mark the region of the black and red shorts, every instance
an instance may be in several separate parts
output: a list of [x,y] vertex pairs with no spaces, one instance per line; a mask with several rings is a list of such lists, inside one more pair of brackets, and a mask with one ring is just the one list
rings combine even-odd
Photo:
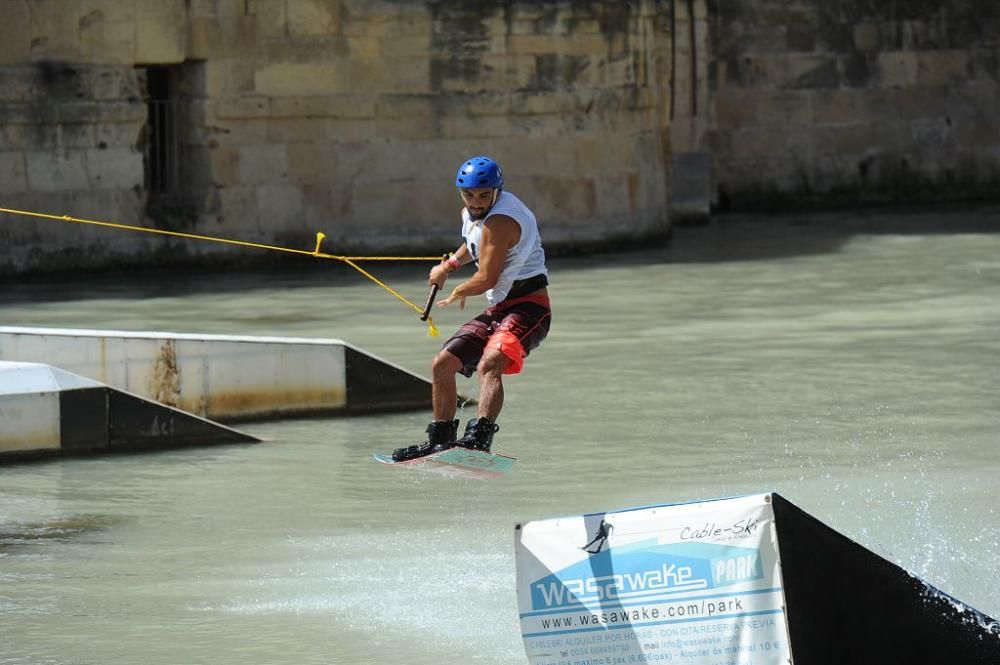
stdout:
[[522,297],[509,299],[489,308],[474,319],[465,324],[444,344],[443,348],[459,358],[462,363],[460,373],[469,378],[475,373],[478,364],[486,349],[497,349],[512,361],[503,374],[516,374],[521,371],[525,357],[544,340],[550,330],[551,310],[549,298],[543,295],[529,295]]

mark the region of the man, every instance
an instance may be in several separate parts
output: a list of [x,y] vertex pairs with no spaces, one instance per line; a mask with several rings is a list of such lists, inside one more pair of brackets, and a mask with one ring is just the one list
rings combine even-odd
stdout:
[[[456,286],[447,297],[437,303],[440,308],[457,302],[463,310],[466,297],[485,294],[490,306],[481,314],[461,327],[444,345],[433,361],[432,401],[434,420],[427,428],[428,439],[423,443],[394,450],[394,461],[408,460],[457,446],[489,452],[498,427],[495,422],[502,408],[504,396],[502,375],[520,373],[525,357],[548,335],[551,317],[545,256],[534,214],[512,193],[504,191],[502,173],[498,164],[487,156],[468,159],[459,169],[455,180],[464,204],[462,212],[462,234],[465,241],[450,258],[430,270],[429,284],[443,287],[449,274],[474,261],[478,269],[469,279]],[[456,373],[471,377],[475,370],[480,377],[480,398],[476,418],[470,420],[462,437],[458,438]]]

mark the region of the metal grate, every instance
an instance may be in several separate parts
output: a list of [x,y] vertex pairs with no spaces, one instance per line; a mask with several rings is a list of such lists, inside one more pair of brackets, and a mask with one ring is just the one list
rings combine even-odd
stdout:
[[151,99],[148,103],[145,149],[145,184],[147,191],[158,194],[172,193],[178,189],[179,177],[177,104],[175,100]]

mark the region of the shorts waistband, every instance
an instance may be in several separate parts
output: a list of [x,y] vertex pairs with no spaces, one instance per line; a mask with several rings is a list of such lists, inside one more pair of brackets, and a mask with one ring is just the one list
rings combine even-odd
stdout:
[[531,294],[526,296],[511,299],[509,298],[497,304],[490,307],[488,311],[502,311],[520,303],[530,303],[542,306],[548,309],[551,309],[550,299],[548,295],[540,294]]

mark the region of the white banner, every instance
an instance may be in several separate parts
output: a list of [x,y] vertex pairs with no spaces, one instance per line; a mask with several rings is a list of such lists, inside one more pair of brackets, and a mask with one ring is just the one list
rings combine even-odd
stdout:
[[531,665],[599,665],[678,662],[693,665],[786,665],[791,662],[773,514],[769,494],[705,502],[651,507],[608,513],[532,522],[517,528],[516,546],[517,584],[521,629],[526,651]]

